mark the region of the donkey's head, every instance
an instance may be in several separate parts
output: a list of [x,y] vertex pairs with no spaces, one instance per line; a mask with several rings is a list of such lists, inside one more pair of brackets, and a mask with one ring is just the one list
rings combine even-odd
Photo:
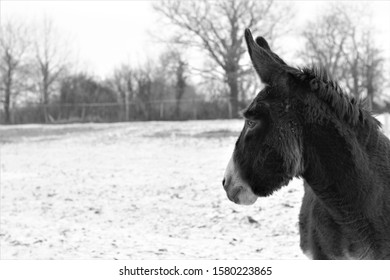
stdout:
[[229,199],[238,204],[253,204],[259,196],[266,196],[288,183],[294,176],[301,175],[303,162],[302,149],[302,127],[297,112],[302,105],[295,93],[297,89],[290,73],[297,70],[286,65],[284,61],[272,51],[264,38],[258,37],[255,42],[248,28],[245,32],[245,37],[251,59],[255,69],[265,86],[243,113],[245,124],[238,139],[232,156],[227,167],[223,181],[223,185]]

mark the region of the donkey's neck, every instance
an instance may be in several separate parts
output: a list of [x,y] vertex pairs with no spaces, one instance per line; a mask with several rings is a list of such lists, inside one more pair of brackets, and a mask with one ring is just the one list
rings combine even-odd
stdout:
[[384,198],[388,193],[386,182],[390,179],[390,141],[378,129],[378,127],[365,123],[358,129],[353,129],[339,122],[325,121],[319,123],[307,123],[304,128],[304,170],[302,177],[306,180],[314,194],[320,201],[322,206],[333,219],[348,241],[347,244],[367,249],[365,254],[374,248],[378,248],[376,243],[378,228],[387,228],[390,224],[383,224],[383,211],[388,207]]
[[363,125],[361,129],[354,129],[338,120],[333,119],[323,119],[319,122],[314,122],[306,123],[304,131],[304,140],[305,144],[304,159],[305,165],[303,177],[309,184],[318,198],[322,200],[327,208],[332,210],[336,216],[342,218],[346,211],[360,211],[364,212],[364,206],[367,200],[372,198],[374,185],[372,173],[373,172],[369,157],[368,148],[374,153],[378,152],[379,146],[377,143],[380,136],[380,132],[371,126]]

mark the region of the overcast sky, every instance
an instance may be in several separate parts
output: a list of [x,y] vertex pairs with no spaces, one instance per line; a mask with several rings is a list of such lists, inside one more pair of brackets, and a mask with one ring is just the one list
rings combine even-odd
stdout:
[[[12,19],[29,22],[40,21],[45,17],[51,18],[61,33],[70,43],[72,49],[80,63],[81,68],[101,77],[108,75],[114,68],[122,63],[128,63],[137,64],[148,56],[156,57],[162,46],[153,41],[153,33],[158,32],[160,27],[151,6],[152,1],[8,1],[0,0],[1,21]],[[373,25],[377,27],[378,40],[385,50],[387,58],[390,58],[389,52],[390,48],[390,2],[386,1],[371,2],[373,16]],[[297,14],[296,21],[297,28],[305,23],[308,19],[312,19],[319,15],[330,2],[326,1],[296,1]],[[284,52],[292,58],[293,52],[285,48]],[[299,35],[292,32],[289,37],[291,41]]]

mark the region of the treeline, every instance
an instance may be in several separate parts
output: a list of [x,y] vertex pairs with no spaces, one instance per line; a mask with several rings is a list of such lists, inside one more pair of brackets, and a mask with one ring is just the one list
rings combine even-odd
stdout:
[[186,60],[180,50],[171,46],[168,50],[164,51],[156,61],[151,60],[141,65],[136,66],[123,64],[114,69],[108,77],[100,79],[89,73],[81,71],[76,71],[65,42],[60,39],[52,21],[45,19],[43,24],[28,27],[24,23],[8,22],[1,26],[0,49],[1,60],[0,75],[0,87],[2,107],[0,111],[0,123],[49,123],[72,122],[107,122],[141,120],[174,120],[227,118],[232,115],[228,103],[222,96],[200,94],[201,85],[198,89],[190,80],[191,73]]
[[100,80],[84,72],[64,75],[58,81],[58,93],[52,95],[50,104],[46,105],[41,103],[24,103],[28,105],[16,109],[17,114],[13,114],[13,123],[40,122],[58,123],[63,122],[109,122],[143,120],[175,120],[229,118],[229,106],[226,100],[210,96],[206,98],[198,94],[194,86],[188,82],[188,71],[187,64],[176,50],[163,53],[157,62],[149,62],[136,68],[132,68],[128,65],[121,65],[115,69],[110,77]]
[[[239,112],[258,91],[260,86],[249,62],[243,38],[243,30],[247,27],[251,28],[254,34],[262,34],[270,43],[282,42],[294,20],[294,8],[290,3],[284,2],[245,0],[191,1],[166,0],[153,3],[154,11],[159,14],[167,30],[173,31],[163,38],[167,46],[158,59],[137,66],[125,64],[120,65],[102,80],[92,74],[75,69],[66,40],[62,39],[51,20],[44,19],[42,23],[34,25],[9,21],[2,24],[0,31],[0,99],[2,106],[0,113],[0,123],[32,123],[82,122],[86,121],[107,122],[141,120],[173,120],[227,118],[237,117]],[[305,44],[296,56],[306,63],[313,63],[325,68],[333,77],[337,79],[348,94],[367,99],[367,106],[378,112],[389,110],[390,106],[383,99],[382,92],[389,87],[383,52],[376,43],[366,10],[352,7],[352,5],[335,3],[313,22],[307,22],[300,34]],[[205,60],[200,69],[192,66],[187,54],[193,51],[202,54]]]

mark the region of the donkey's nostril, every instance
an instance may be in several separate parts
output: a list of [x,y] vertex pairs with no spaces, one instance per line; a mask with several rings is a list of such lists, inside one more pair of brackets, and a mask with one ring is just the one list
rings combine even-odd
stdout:
[[225,177],[222,181],[222,185],[225,186]]

